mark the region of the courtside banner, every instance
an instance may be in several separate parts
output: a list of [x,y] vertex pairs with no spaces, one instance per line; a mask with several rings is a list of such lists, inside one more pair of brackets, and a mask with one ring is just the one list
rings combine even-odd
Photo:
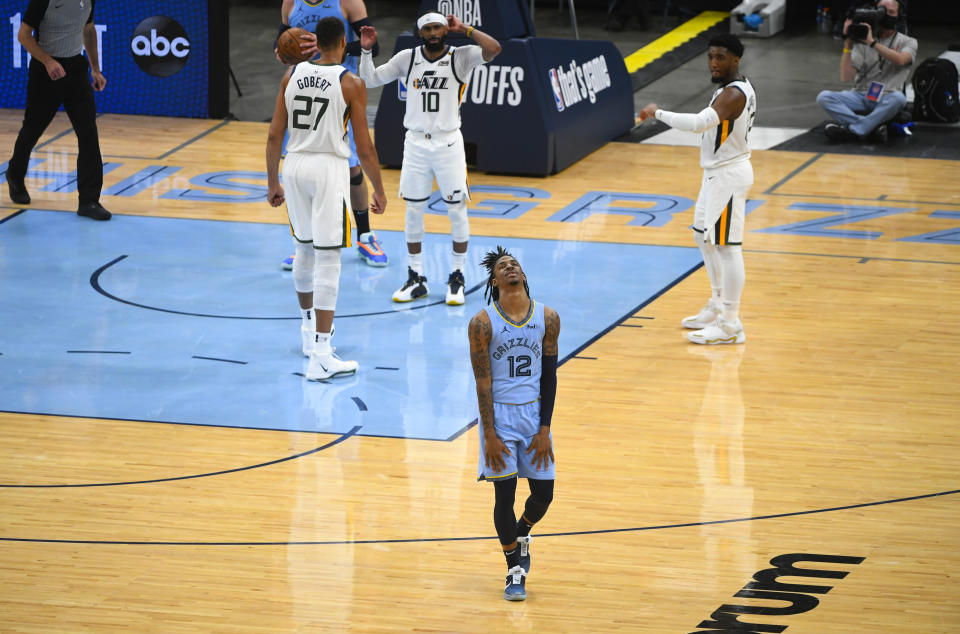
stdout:
[[499,40],[513,38],[535,36],[533,23],[528,6],[528,0],[422,0],[419,15],[435,12],[445,16],[451,14],[455,15],[468,26],[477,28]]
[[[102,0],[95,5],[94,17],[101,69],[107,80],[106,90],[95,94],[98,112],[197,117],[211,116],[210,75],[210,62],[208,2],[204,0],[176,0],[124,2]],[[0,8],[6,40],[0,47],[0,80],[3,86],[0,108],[24,108],[30,56],[16,39],[28,0],[0,0]]]
[[552,119],[554,132],[552,173],[559,172],[608,142],[630,130],[634,124],[634,106],[631,80],[622,57],[615,45],[608,41],[531,38],[527,41],[536,64],[536,71],[532,79],[538,82],[545,97],[544,108]]
[[[475,69],[468,82],[461,105],[462,130],[469,165],[484,171],[532,175],[557,173],[633,127],[633,97],[630,79],[622,58],[611,42],[559,39],[519,38],[501,41],[502,51],[494,60]],[[380,160],[387,165],[399,166],[402,160],[404,133],[405,91],[387,85],[382,93],[375,123],[375,142]],[[419,45],[419,40],[408,33],[398,37],[394,52]],[[453,46],[473,44],[468,39],[450,37]],[[385,57],[374,61],[379,64],[386,62]]]

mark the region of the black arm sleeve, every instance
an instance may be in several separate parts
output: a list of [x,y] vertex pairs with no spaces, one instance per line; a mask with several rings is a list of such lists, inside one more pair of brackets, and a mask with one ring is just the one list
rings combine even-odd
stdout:
[[291,28],[288,24],[281,23],[279,27],[277,35],[275,39],[274,45],[274,49],[276,49],[279,38],[282,33],[287,30]]
[[94,17],[95,4],[95,0],[91,0],[91,11],[87,21],[87,24],[93,23]]
[[557,355],[545,355],[542,359],[542,364],[540,386],[540,425],[550,427],[555,401],[557,385],[557,376],[556,372],[558,359]]
[[[373,26],[373,25],[369,18],[366,17],[349,24],[359,39],[360,33],[360,28],[363,26]],[[347,55],[359,56],[361,53],[361,48],[359,40],[346,44],[345,53]],[[379,42],[375,42],[372,51],[373,56],[377,56],[379,52]]]

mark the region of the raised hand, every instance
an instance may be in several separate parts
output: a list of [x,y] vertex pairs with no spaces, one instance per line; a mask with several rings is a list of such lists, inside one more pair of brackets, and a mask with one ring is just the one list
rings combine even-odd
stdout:
[[371,50],[377,41],[377,34],[375,28],[372,26],[366,25],[360,27],[360,46],[365,50]]
[[447,24],[450,31],[459,32],[464,32],[467,30],[467,26],[458,18],[452,14],[447,14]]

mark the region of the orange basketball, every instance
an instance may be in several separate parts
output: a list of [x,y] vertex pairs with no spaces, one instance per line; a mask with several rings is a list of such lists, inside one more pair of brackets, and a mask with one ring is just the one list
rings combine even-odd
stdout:
[[301,47],[302,40],[301,36],[308,33],[304,28],[293,27],[282,32],[279,37],[277,43],[277,52],[281,60],[286,64],[293,64],[306,61],[310,59],[312,55],[303,53]]

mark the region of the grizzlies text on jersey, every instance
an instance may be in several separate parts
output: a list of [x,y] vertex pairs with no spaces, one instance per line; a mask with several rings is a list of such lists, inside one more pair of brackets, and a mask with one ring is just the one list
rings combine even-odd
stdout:
[[489,344],[493,398],[494,402],[519,405],[535,401],[539,398],[542,363],[542,345],[545,332],[544,306],[532,300],[530,312],[522,322],[516,323],[501,314],[495,302],[485,308],[491,323],[491,340]]

